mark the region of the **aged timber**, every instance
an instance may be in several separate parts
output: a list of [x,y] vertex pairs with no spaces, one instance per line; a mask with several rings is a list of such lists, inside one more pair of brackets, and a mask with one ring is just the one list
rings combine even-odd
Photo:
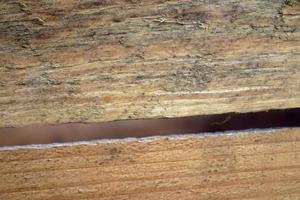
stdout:
[[230,1],[212,0],[198,1],[172,0],[103,0],[99,1],[83,0],[44,0],[40,1],[26,0],[19,1],[1,0],[0,5],[0,127],[71,122],[92,122],[139,118],[152,118],[233,112],[247,112],[272,109],[300,107],[300,1],[274,0]]

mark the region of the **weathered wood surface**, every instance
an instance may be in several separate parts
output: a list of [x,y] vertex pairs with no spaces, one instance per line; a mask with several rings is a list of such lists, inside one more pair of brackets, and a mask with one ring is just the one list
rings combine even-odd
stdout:
[[131,199],[143,200],[152,199],[174,200],[219,199],[286,200],[299,199],[300,193],[300,127],[291,129],[265,130],[254,132],[240,132],[240,134],[219,136],[210,136],[202,137],[198,135],[185,136],[175,138],[167,137],[149,140],[137,140],[129,141],[123,140],[107,143],[91,144],[29,149],[0,150],[0,200],[42,200],[46,199],[51,200],[84,199],[88,200]]
[[0,126],[20,126],[45,123],[84,122],[107,121],[119,119],[167,117],[232,112],[248,112],[262,110],[300,107],[300,3],[296,0],[264,0],[238,1],[208,0],[200,1],[172,0],[98,0],[43,0],[39,1],[27,0],[18,1],[2,0],[0,6]]

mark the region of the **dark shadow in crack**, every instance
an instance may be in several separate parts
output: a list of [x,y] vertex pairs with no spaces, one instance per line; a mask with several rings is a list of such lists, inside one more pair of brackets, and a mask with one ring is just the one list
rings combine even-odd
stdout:
[[153,119],[127,120],[110,122],[92,123],[74,123],[18,128],[0,128],[0,146],[10,146],[34,144],[42,144],[59,143],[105,139],[117,139],[129,137],[142,137],[162,135],[195,133],[228,131],[233,130],[242,130],[264,128],[293,127],[300,127],[300,108],[293,108],[295,109],[275,110],[247,113],[232,113],[184,117],[161,119]]

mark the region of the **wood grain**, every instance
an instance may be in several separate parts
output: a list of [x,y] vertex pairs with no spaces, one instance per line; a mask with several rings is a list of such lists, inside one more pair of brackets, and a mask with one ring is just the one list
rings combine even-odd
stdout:
[[9,149],[0,148],[0,200],[34,200],[45,199],[52,200],[83,199],[88,200],[95,199],[146,199],[160,199],[169,200],[180,199],[184,200],[191,199],[225,199],[286,200],[299,199],[300,193],[300,127],[291,129],[281,129],[250,131],[230,133],[223,135],[190,135],[171,137],[162,137],[143,139],[121,140],[94,142],[88,142],[84,144],[73,144],[69,146],[49,146],[45,145],[20,149],[13,147]]
[[211,0],[197,1],[175,0],[171,1],[163,0],[82,0],[44,0],[38,1],[28,0],[16,1],[2,0],[0,6],[0,127],[73,122],[94,122],[127,119],[185,116],[233,112],[249,112],[263,110],[300,107],[300,2],[291,0],[271,0],[231,1]]

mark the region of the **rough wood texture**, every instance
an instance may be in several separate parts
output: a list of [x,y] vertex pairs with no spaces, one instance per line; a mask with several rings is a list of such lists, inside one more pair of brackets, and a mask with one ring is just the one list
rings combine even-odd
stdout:
[[5,150],[0,149],[0,200],[7,200],[70,200],[82,199],[89,200],[106,200],[133,199],[140,200],[155,199],[174,200],[219,199],[286,200],[299,199],[300,193],[300,128],[294,128],[242,133],[234,135],[218,136],[182,136],[182,138],[160,138],[151,141],[143,140],[124,141],[84,145],[76,145],[52,148],[45,148]]
[[300,14],[300,2],[291,0],[269,0],[233,1],[214,0],[194,1],[178,0],[98,0],[43,0],[39,1],[27,0],[17,1],[1,0],[0,9],[0,126],[20,126],[33,124],[48,123],[108,121],[119,119],[167,117],[232,112],[245,112],[261,110],[300,107]]

